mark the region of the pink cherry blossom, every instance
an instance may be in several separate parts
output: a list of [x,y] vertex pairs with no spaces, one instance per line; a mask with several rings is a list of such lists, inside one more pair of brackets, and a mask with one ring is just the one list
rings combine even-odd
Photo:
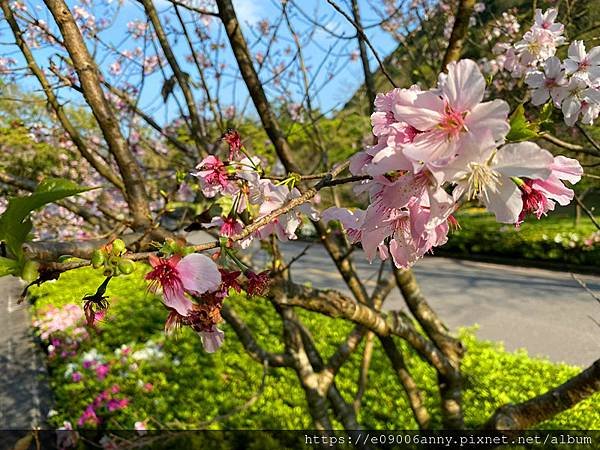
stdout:
[[600,77],[600,46],[594,47],[590,52],[586,52],[584,41],[576,40],[569,45],[568,53],[568,57],[564,62],[566,72],[581,77],[588,82],[593,83]]
[[576,184],[580,180],[583,173],[583,169],[577,160],[561,156],[556,156],[550,166],[551,173],[546,179],[536,179],[524,180],[529,188],[536,193],[532,194],[545,197],[541,201],[545,209],[544,215],[546,211],[554,209],[554,202],[558,202],[562,206],[568,205],[574,197],[573,189],[567,188],[562,181],[567,181],[572,184]]
[[535,22],[533,28],[538,28],[546,30],[557,35],[561,35],[564,29],[564,25],[555,22],[559,12],[555,8],[551,8],[543,12],[541,9],[536,9],[534,16]]
[[[309,203],[305,203],[292,210],[280,215],[264,226],[259,229],[256,234],[259,238],[263,239],[272,234],[276,235],[280,241],[294,240],[297,239],[295,232],[302,223],[302,213],[316,220],[317,218],[317,212]],[[276,185],[267,180],[261,180],[266,182],[260,184],[262,201],[259,206],[258,219],[267,215],[286,204],[291,200],[300,196],[300,192],[295,188],[290,190],[286,185]]]
[[533,214],[539,219],[549,211],[554,210],[554,202],[550,201],[544,194],[533,186],[533,180],[525,180],[523,184],[519,186],[521,188],[523,205],[521,213],[520,212],[516,226],[520,225],[528,214]]
[[335,220],[339,221],[346,232],[352,244],[361,241],[362,228],[365,216],[365,211],[360,209],[350,210],[346,208],[335,207],[331,207],[322,212],[321,217],[323,221],[328,222]]
[[[578,77],[572,76],[566,88],[567,92],[562,103],[562,111],[564,116],[564,120],[567,125],[572,126],[576,123],[582,113],[583,113],[592,106],[600,105],[600,90],[588,87],[586,81]],[[591,123],[595,117],[592,114],[585,120]]]
[[482,103],[485,89],[485,81],[476,63],[471,60],[463,60],[448,65],[448,74],[439,89],[419,93],[411,106],[395,106],[395,116],[422,132],[415,137],[413,142],[405,146],[403,152],[413,163],[415,171],[450,160],[462,151],[463,143],[466,139],[480,140],[483,134],[491,132],[495,141],[501,142],[509,129],[507,118],[509,108],[506,102],[499,100]]
[[534,143],[526,142],[505,145],[496,151],[492,138],[488,137],[487,144],[483,143],[472,153],[473,157],[470,161],[462,161],[458,158],[447,170],[449,174],[454,169],[452,177],[456,182],[456,187],[453,195],[457,198],[464,194],[470,199],[478,198],[486,207],[490,211],[494,213],[498,222],[516,224],[523,207],[521,191],[513,178],[534,178],[545,179],[550,176],[553,159],[551,154]]
[[559,107],[567,91],[565,87],[566,82],[564,69],[563,71],[560,60],[554,56],[546,60],[544,64],[544,71],[533,71],[527,74],[525,80],[529,87],[533,88],[532,95],[532,104],[538,106],[544,104],[551,97],[555,105]]
[[211,198],[220,193],[227,193],[231,194],[235,192],[235,187],[229,178],[227,168],[223,162],[213,155],[209,155],[200,162],[196,167],[197,171],[190,174],[196,177],[199,179],[202,191],[206,197]]
[[191,308],[192,302],[185,296],[185,292],[196,295],[217,290],[221,283],[221,275],[216,265],[211,259],[204,255],[193,253],[182,258],[176,255],[166,259],[151,255],[149,261],[153,269],[146,275],[146,279],[152,280],[151,289],[156,290],[160,284],[162,288],[165,305],[176,310],[180,314],[185,316]]
[[211,223],[203,224],[206,228],[217,227],[219,228],[219,235],[224,236],[230,237],[242,231],[244,226],[243,222],[238,219],[231,217],[223,217],[217,216],[212,218]]

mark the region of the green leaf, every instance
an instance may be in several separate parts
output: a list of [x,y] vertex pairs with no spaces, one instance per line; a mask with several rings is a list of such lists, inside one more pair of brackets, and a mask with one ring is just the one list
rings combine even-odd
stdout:
[[553,110],[553,106],[552,101],[548,101],[541,109],[539,119],[539,123],[542,123],[551,121],[551,118]]
[[537,122],[540,131],[548,132],[553,133],[555,132],[555,125],[552,120],[553,106],[552,101],[548,101],[541,109],[540,114]]
[[228,216],[232,210],[234,205],[233,204],[233,200],[231,197],[227,196],[224,196],[220,197],[215,201],[215,205],[219,206],[221,209],[221,215],[224,216]]
[[532,139],[538,137],[538,128],[537,124],[532,123],[527,120],[524,113],[524,108],[521,103],[514,111],[510,118],[510,130],[506,138],[510,142],[517,142]]
[[4,241],[13,255],[20,259],[22,255],[21,247],[33,227],[29,216],[31,212],[49,203],[96,188],[82,187],[71,181],[63,179],[50,178],[42,181],[38,186],[34,192],[27,196],[21,197],[10,197],[6,211],[0,216],[0,240]]
[[7,258],[3,257],[0,257],[0,277],[8,275],[14,275],[19,270],[19,266],[18,262],[12,259]]

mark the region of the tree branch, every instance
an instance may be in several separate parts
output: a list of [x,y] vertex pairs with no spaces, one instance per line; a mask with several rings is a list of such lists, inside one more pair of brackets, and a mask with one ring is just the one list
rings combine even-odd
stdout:
[[189,83],[189,76],[182,71],[173,52],[159,18],[155,7],[152,0],[138,0],[143,6],[147,16],[150,20],[156,33],[157,38],[164,54],[182,91],[190,117],[192,128],[192,134],[194,141],[198,144],[199,156],[208,154],[207,148],[203,147],[206,143],[204,137],[203,128],[199,119],[194,98]]
[[524,430],[551,418],[557,414],[570,408],[600,391],[600,360],[598,360],[588,368],[559,386],[543,394],[521,403],[504,405],[497,410],[485,425],[485,429],[508,430]]
[[104,161],[96,156],[93,152],[89,151],[83,139],[69,119],[54,93],[50,84],[43,71],[36,62],[34,57],[29,47],[23,37],[23,33],[17,23],[8,2],[2,1],[0,4],[4,15],[14,35],[16,43],[28,64],[29,69],[38,80],[50,105],[54,111],[62,126],[69,136],[81,154],[99,174],[119,189],[124,192],[124,186],[122,181]]
[[277,155],[288,172],[300,172],[300,168],[293,161],[291,149],[271,109],[262,85],[252,62],[246,41],[243,35],[231,0],[216,0],[220,17],[223,23],[242,76],[259,115],[264,128],[275,148]]
[[474,10],[475,0],[459,0],[454,24],[447,48],[443,60],[441,70],[445,70],[446,66],[451,62],[456,61],[460,58],[464,42],[467,36],[468,32],[470,18]]
[[279,304],[290,306],[297,306],[327,315],[334,318],[343,318],[365,327],[381,336],[397,335],[412,345],[422,358],[432,364],[439,372],[449,376],[454,376],[455,370],[442,352],[416,331],[412,324],[399,314],[394,312],[389,317],[365,305],[353,301],[337,291],[329,290],[319,290],[280,280],[272,284],[269,295]]
[[101,130],[111,152],[114,156],[119,168],[125,187],[125,194],[132,216],[135,228],[147,228],[150,224],[150,212],[144,179],[141,174],[140,168],[123,136],[117,119],[113,113],[101,87],[99,71],[87,47],[74,18],[64,0],[44,0],[59,28],[63,37],[65,46],[73,62],[74,67],[78,75],[84,96]]
[[226,304],[224,304],[221,313],[226,322],[231,325],[240,341],[249,355],[258,362],[267,363],[271,367],[291,367],[292,363],[290,355],[286,354],[273,354],[263,349],[256,341],[249,328],[237,314],[237,313]]

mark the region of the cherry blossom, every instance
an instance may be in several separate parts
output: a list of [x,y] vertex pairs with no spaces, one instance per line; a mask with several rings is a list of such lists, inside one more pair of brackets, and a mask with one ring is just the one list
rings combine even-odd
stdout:
[[581,77],[589,83],[594,83],[600,76],[600,46],[594,48],[588,53],[586,53],[584,41],[576,40],[569,45],[568,53],[568,57],[564,62],[566,72]]
[[178,254],[167,258],[161,258],[151,255],[149,259],[152,269],[146,276],[146,280],[151,280],[151,289],[155,291],[158,286],[162,287],[165,305],[176,310],[180,314],[185,316],[194,304],[185,296],[186,292],[193,295],[197,295],[217,290],[221,283],[221,276],[216,265],[211,259],[204,255],[193,253],[182,258]]
[[537,144],[530,142],[507,144],[496,150],[490,136],[486,142],[473,151],[469,160],[456,160],[446,169],[456,181],[456,187],[453,194],[456,199],[464,194],[469,199],[477,198],[495,215],[498,222],[514,224],[518,222],[519,215],[523,208],[523,203],[521,193],[515,179],[523,177],[544,179],[548,178],[551,172],[550,167],[554,160],[550,152],[540,148]]
[[576,77],[572,77],[569,82],[566,88],[566,93],[561,108],[564,116],[564,120],[567,125],[572,126],[576,123],[580,116],[587,108],[588,113],[584,117],[585,123],[591,124],[597,115],[593,114],[597,112],[597,109],[590,110],[590,105],[595,106],[600,104],[600,90],[588,87],[588,85],[582,78]]
[[[554,8],[544,12],[536,9],[535,22],[529,31],[525,33],[522,40],[511,46],[506,43],[495,45],[496,52],[503,53],[503,66],[516,78],[524,77],[527,84],[532,90],[532,105],[539,106],[552,97],[553,104],[562,110],[565,123],[569,126],[574,126],[579,119],[582,124],[592,124],[600,112],[600,47],[596,47],[587,53],[583,41],[575,40],[569,45],[568,56],[562,63],[555,55],[557,47],[565,42],[563,25],[555,22],[558,13]],[[538,67],[543,63],[543,68]]]
[[580,180],[583,173],[583,169],[577,160],[561,156],[556,156],[550,166],[551,174],[545,179],[525,179],[522,187],[523,193],[524,207],[519,220],[521,221],[527,213],[534,213],[539,219],[542,214],[554,209],[556,201],[562,206],[566,206],[570,203],[574,196],[573,190],[565,186],[563,181],[567,181],[572,184],[576,183]]
[[546,30],[554,34],[559,35],[563,33],[564,29],[564,25],[555,22],[558,15],[558,11],[553,8],[544,11],[540,9],[536,9],[534,15],[534,24],[533,28],[537,28]]
[[217,327],[217,324],[222,321],[221,314],[222,296],[208,293],[198,298],[198,303],[192,304],[191,308],[187,310],[185,314],[181,314],[176,310],[172,309],[165,323],[165,333],[170,334],[175,330],[183,326],[188,326],[198,333],[201,339],[204,349],[209,353],[213,353],[223,344],[224,338],[224,332]]
[[527,74],[525,80],[529,87],[533,88],[532,95],[532,104],[538,106],[543,104],[551,97],[556,106],[560,106],[563,99],[567,93],[565,74],[559,59],[555,57],[549,57],[544,64],[544,71],[533,71]]
[[[274,233],[281,241],[293,240],[297,239],[295,232],[302,223],[301,215],[304,214],[316,220],[318,216],[316,210],[309,204],[303,204],[286,213],[280,215],[258,230],[256,234],[259,238],[263,239]],[[285,185],[275,185],[268,181],[261,184],[261,191],[262,201],[259,206],[259,212],[256,220],[267,215],[286,204],[291,200],[300,196],[300,192],[295,187],[291,190]]]
[[191,173],[191,175],[197,177],[200,182],[203,194],[209,198],[213,197],[219,193],[232,193],[236,191],[229,179],[227,168],[223,162],[213,155],[209,155],[200,162],[196,167],[197,171]]
[[470,139],[479,140],[484,133],[491,131],[493,138],[500,143],[510,128],[507,121],[508,111],[508,104],[500,99],[482,103],[485,89],[485,81],[476,63],[471,60],[462,60],[457,63],[452,63],[447,66],[448,74],[439,89],[419,93],[411,106],[397,105],[394,110],[396,117],[422,132],[414,137],[413,142],[404,146],[403,154],[413,162],[415,171],[447,162],[461,152],[465,141]]

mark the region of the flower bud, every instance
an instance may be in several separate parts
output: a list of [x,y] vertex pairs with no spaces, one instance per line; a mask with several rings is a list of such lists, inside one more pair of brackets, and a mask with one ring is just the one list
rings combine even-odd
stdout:
[[108,260],[108,265],[113,268],[116,268],[121,260],[121,258],[117,256],[110,256]]
[[112,249],[113,255],[118,256],[120,256],[126,249],[125,243],[120,239],[115,239],[112,243]]
[[38,267],[39,269],[39,263],[35,261],[29,260],[25,262],[22,272],[21,277],[25,282],[31,283],[39,277]]
[[135,267],[134,262],[128,259],[121,259],[118,264],[118,268],[121,273],[124,274],[131,274],[135,269]]
[[99,250],[95,250],[92,255],[91,260],[92,265],[94,269],[98,269],[99,268],[104,264],[105,260],[105,254],[103,251]]

